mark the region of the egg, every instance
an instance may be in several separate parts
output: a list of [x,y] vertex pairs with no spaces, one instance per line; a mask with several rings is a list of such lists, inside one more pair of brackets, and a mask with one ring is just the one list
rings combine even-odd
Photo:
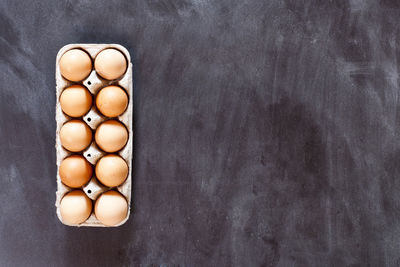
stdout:
[[127,130],[124,125],[120,122],[115,120],[109,120],[104,122],[96,129],[95,136],[95,140],[97,144],[100,148],[106,152],[110,152],[110,153],[118,151],[124,147],[128,139],[128,134]]
[[84,87],[80,85],[72,85],[72,86],[65,88],[62,93],[60,97],[60,101],[61,108],[64,113],[72,117],[80,117],[86,114],[90,109],[92,105],[92,96],[88,90]]
[[59,174],[62,182],[66,185],[73,188],[78,188],[88,183],[91,177],[93,172],[92,167],[88,161],[84,157],[80,155],[73,155],[64,159],[61,163],[59,169]]
[[94,64],[96,72],[102,77],[108,80],[113,80],[118,78],[124,74],[126,70],[127,66],[127,62],[125,56],[117,49],[110,48],[102,51],[96,56]]
[[77,82],[82,80],[86,78],[90,73],[92,69],[92,62],[90,57],[87,53],[80,49],[71,49],[62,55],[59,61],[59,65],[60,71],[62,76],[68,80]]
[[96,98],[96,105],[99,111],[104,115],[108,117],[114,117],[118,116],[124,112],[128,104],[128,97],[124,90],[120,87],[116,86],[108,86],[102,89],[101,89]]
[[124,196],[117,192],[113,190],[104,193],[98,198],[95,204],[95,215],[98,220],[102,223],[107,226],[114,226],[122,222],[127,216],[128,208],[128,204]]
[[87,124],[80,120],[71,120],[66,123],[62,126],[59,134],[61,143],[64,148],[72,152],[78,152],[83,150],[88,147],[91,142],[92,138],[92,132]]
[[75,190],[66,194],[62,199],[60,203],[60,211],[63,222],[67,224],[74,225],[82,223],[86,221],[90,215],[92,211],[92,201],[87,197],[83,191],[79,190]]
[[128,175],[128,166],[124,159],[117,155],[113,154],[109,154],[101,158],[97,163],[95,169],[96,176],[99,181],[103,184],[107,186],[112,187],[118,186],[124,182]]

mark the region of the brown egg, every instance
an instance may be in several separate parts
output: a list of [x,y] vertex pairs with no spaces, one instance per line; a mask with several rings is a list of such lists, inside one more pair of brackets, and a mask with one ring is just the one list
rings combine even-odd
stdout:
[[65,89],[64,89],[60,97],[60,104],[63,112],[72,117],[80,117],[86,114],[90,109],[92,105],[92,96],[88,90],[84,87],[80,85],[73,85]]
[[94,66],[95,64],[95,69],[98,74],[102,77],[109,80],[113,80],[118,78],[124,74],[126,70],[127,66],[127,62],[125,56],[117,49],[110,48],[102,51],[96,56]]
[[62,199],[60,203],[60,211],[62,219],[64,223],[72,225],[76,225],[82,223],[86,221],[90,215],[92,211],[92,201],[87,197],[83,191],[79,190],[75,190],[66,194]]
[[95,136],[95,140],[98,146],[103,150],[110,153],[118,151],[124,147],[128,139],[128,134],[127,130],[124,125],[120,122],[115,120],[109,120],[102,123],[96,130]]
[[108,117],[114,117],[118,116],[124,112],[128,104],[128,97],[124,90],[117,86],[108,86],[102,89],[101,89],[96,98],[96,105],[99,111],[104,115]]
[[88,183],[91,177],[93,172],[92,167],[88,161],[84,157],[80,155],[73,155],[64,159],[61,163],[59,169],[59,174],[62,182],[66,185],[73,188],[78,188]]
[[127,216],[128,208],[128,204],[124,196],[123,196],[118,192],[112,190],[104,193],[98,198],[95,204],[95,215],[98,220],[105,225],[110,226],[114,226],[122,222]]
[[118,186],[124,182],[127,177],[128,173],[128,166],[124,159],[117,155],[113,154],[109,154],[101,158],[97,163],[95,170],[96,176],[101,183],[107,186],[112,187]]
[[87,53],[80,49],[71,49],[63,54],[60,59],[59,64],[61,75],[68,80],[77,82],[82,80],[86,78],[90,74],[92,67],[92,62],[90,57]]
[[78,152],[83,150],[90,145],[92,138],[92,132],[87,124],[80,120],[71,120],[62,126],[59,134],[62,146],[66,149],[72,152]]

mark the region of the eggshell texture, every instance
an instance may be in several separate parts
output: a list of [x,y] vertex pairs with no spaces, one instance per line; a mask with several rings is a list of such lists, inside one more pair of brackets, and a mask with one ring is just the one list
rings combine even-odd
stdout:
[[126,59],[122,53],[116,49],[110,48],[102,51],[96,56],[94,66],[95,64],[95,69],[98,74],[102,77],[109,80],[113,80],[118,78],[122,76],[125,72],[127,68],[127,63]]
[[74,188],[78,188],[88,183],[91,177],[93,172],[92,167],[88,161],[84,157],[80,155],[73,155],[66,158],[61,162],[59,170],[60,177],[63,183],[68,186]]
[[92,96],[88,90],[84,87],[80,85],[73,85],[65,89],[64,89],[60,97],[60,104],[63,112],[72,117],[80,117],[86,114],[90,109],[92,105]]
[[91,142],[92,138],[92,132],[87,124],[80,120],[71,120],[62,126],[59,134],[61,143],[64,148],[72,152],[78,152],[83,150],[88,147]]
[[124,196],[117,192],[113,190],[104,193],[98,198],[95,204],[95,215],[98,220],[102,223],[107,226],[114,226],[122,222],[126,218],[128,210],[128,204]]
[[63,222],[69,224],[74,225],[82,223],[87,220],[90,215],[92,211],[92,201],[87,197],[83,191],[79,190],[75,190],[68,193],[63,197],[60,203],[60,211]]
[[123,148],[127,142],[128,138],[128,134],[127,130],[124,125],[120,122],[115,120],[108,120],[99,125],[96,131],[95,136],[95,140],[97,144],[100,148],[106,152],[111,152],[109,153],[115,152]]
[[96,98],[96,105],[99,111],[104,115],[110,117],[114,117],[118,116],[124,112],[128,104],[128,97],[124,90],[117,86],[108,86],[102,89],[101,89]]
[[90,73],[92,69],[92,62],[90,57],[87,53],[80,49],[71,49],[62,55],[59,62],[60,71],[62,76],[68,80],[77,82],[82,80],[86,78]]
[[95,170],[96,176],[101,183],[107,186],[112,187],[118,186],[124,182],[127,177],[128,173],[128,166],[124,159],[117,155],[113,154],[110,154],[103,157],[97,162]]

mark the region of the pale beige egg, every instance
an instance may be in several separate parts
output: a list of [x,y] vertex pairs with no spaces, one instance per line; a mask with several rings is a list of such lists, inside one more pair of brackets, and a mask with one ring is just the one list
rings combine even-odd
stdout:
[[62,93],[60,97],[60,104],[62,109],[64,113],[72,117],[80,117],[86,114],[90,109],[92,105],[92,96],[86,88],[81,85],[72,85],[72,86],[65,88]]
[[101,89],[96,98],[96,105],[99,111],[104,115],[108,117],[116,117],[124,112],[128,104],[128,97],[125,91],[121,87],[115,86],[108,86],[102,89]]
[[73,155],[64,159],[61,163],[59,169],[59,174],[62,182],[66,185],[73,188],[78,188],[88,183],[92,175],[93,170],[91,164],[81,155]]
[[110,48],[102,51],[96,56],[94,64],[96,72],[102,77],[108,80],[112,80],[116,79],[120,77],[125,73],[127,66],[127,62],[125,56],[117,49]]
[[76,225],[82,223],[86,221],[90,215],[92,211],[92,202],[86,195],[83,191],[79,190],[75,190],[66,194],[62,199],[60,203],[60,211],[62,219],[64,223],[72,225]]
[[112,190],[104,193],[96,200],[95,207],[95,215],[98,220],[102,223],[107,226],[114,226],[122,222],[127,216],[128,209],[128,205],[127,201],[123,195],[116,191]]
[[71,120],[66,123],[62,126],[59,134],[62,146],[66,149],[72,152],[78,152],[83,150],[89,146],[91,142],[92,138],[92,132],[87,124],[80,120]]
[[90,57],[87,53],[80,49],[71,49],[64,53],[61,57],[59,63],[60,71],[62,76],[68,80],[78,82],[76,81],[81,81],[87,77],[90,73],[92,69],[92,62]]
[[115,120],[108,120],[99,125],[96,131],[95,136],[95,140],[98,146],[103,150],[110,153],[118,151],[124,147],[127,142],[128,138],[128,132],[124,125],[120,122]]
[[128,175],[128,166],[124,159],[117,155],[113,154],[110,154],[103,157],[97,162],[95,170],[96,176],[101,183],[107,186],[112,187],[118,186],[124,182]]

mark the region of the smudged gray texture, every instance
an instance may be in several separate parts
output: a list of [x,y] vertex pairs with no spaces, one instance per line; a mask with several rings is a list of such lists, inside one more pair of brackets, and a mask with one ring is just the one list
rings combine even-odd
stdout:
[[[399,28],[400,2],[393,0],[367,1],[228,0],[224,1],[181,0],[113,1],[0,1],[0,179],[0,266],[176,266],[400,266],[400,232],[400,132],[399,84],[400,36]],[[67,43],[120,43],[128,48],[134,60],[135,110],[133,214],[123,227],[113,229],[71,228],[60,224],[55,213],[56,168],[54,143],[55,133],[55,91],[54,69],[56,52]]]

